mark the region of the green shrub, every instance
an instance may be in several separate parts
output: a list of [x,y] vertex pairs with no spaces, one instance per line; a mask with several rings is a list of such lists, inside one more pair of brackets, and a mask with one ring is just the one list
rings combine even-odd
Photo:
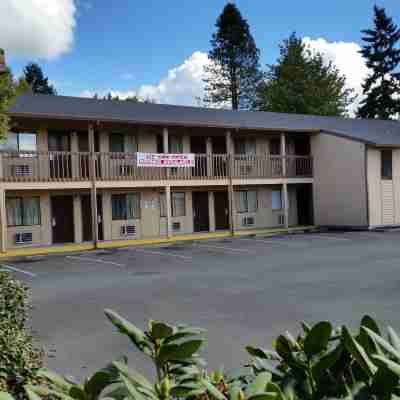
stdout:
[[[37,372],[36,378],[42,381],[42,385],[26,384],[24,389],[30,400],[50,399],[71,400],[280,400],[323,400],[328,399],[363,400],[400,400],[400,338],[392,328],[388,328],[387,339],[381,332],[375,321],[367,316],[363,317],[359,329],[354,333],[344,326],[335,329],[329,321],[318,322],[312,326],[302,323],[302,331],[295,337],[288,332],[275,339],[273,352],[252,345],[246,348],[251,357],[250,361],[237,372],[228,374],[221,370],[209,372],[200,354],[204,342],[202,329],[183,325],[173,325],[157,321],[150,321],[147,330],[142,330],[113,311],[106,309],[106,315],[119,332],[127,336],[138,350],[147,356],[154,367],[155,379],[149,379],[132,369],[125,359],[115,361],[86,379],[81,383],[71,382],[61,376],[43,369]],[[11,400],[7,393],[0,393],[0,400]]]
[[24,396],[23,385],[36,382],[35,377],[37,372],[42,366],[42,352],[35,347],[30,331],[27,324],[31,307],[29,299],[29,290],[23,283],[11,277],[8,273],[0,271],[0,391],[5,390],[13,394],[17,397]]

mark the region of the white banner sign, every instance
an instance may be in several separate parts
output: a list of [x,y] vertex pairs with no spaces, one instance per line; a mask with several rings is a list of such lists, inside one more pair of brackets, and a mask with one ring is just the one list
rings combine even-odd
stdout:
[[137,152],[137,166],[140,167],[195,167],[195,155],[191,153],[177,154],[150,153],[149,153]]

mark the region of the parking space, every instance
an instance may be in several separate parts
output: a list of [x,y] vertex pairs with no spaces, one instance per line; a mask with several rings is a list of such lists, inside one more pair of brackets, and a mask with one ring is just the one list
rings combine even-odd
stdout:
[[[68,375],[81,376],[128,351],[131,347],[126,339],[115,334],[103,316],[103,308],[113,308],[142,327],[150,318],[201,325],[209,330],[208,356],[212,367],[217,367],[222,361],[228,368],[246,361],[244,346],[249,343],[256,343],[268,348],[276,335],[286,330],[297,331],[297,322],[330,319],[337,322],[354,323],[365,313],[373,314],[399,328],[398,297],[400,286],[400,231],[388,232],[348,232],[302,233],[289,235],[241,237],[187,242],[165,245],[104,250],[82,253],[9,260],[1,267],[28,283],[32,287],[33,305],[33,327],[40,341],[49,349],[55,350],[48,359],[48,366]],[[142,360],[135,352],[134,360],[142,366]]]

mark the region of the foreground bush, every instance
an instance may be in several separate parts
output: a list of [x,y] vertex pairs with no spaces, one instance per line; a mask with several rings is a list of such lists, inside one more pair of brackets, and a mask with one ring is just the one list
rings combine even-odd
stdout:
[[29,291],[27,287],[19,281],[11,278],[9,274],[4,272],[0,272],[0,390],[8,391],[17,397],[24,396],[23,385],[35,382],[35,378],[38,370],[42,367],[42,353],[35,348],[30,331],[27,325],[30,310]]
[[[222,371],[207,372],[205,362],[199,355],[204,342],[202,329],[181,325],[175,326],[151,320],[147,329],[143,331],[111,310],[106,310],[106,315],[119,332],[129,337],[136,348],[147,356],[154,366],[156,378],[152,381],[132,369],[125,359],[115,361],[86,379],[82,384],[73,383],[58,375],[45,370],[39,371],[38,377],[47,381],[46,385],[26,385],[25,390],[31,400],[47,399],[76,400],[172,400],[176,399],[211,400],[270,400],[371,399],[394,400],[400,399],[400,339],[393,329],[389,328],[387,340],[373,319],[367,316],[363,318],[357,333],[351,333],[345,326],[334,329],[329,322],[323,321],[311,326],[303,323],[301,333],[294,338],[289,332],[279,336],[274,343],[275,351],[268,351],[259,347],[246,347],[251,359],[245,366],[235,373],[227,374]],[[11,400],[7,393],[0,393],[0,400]]]

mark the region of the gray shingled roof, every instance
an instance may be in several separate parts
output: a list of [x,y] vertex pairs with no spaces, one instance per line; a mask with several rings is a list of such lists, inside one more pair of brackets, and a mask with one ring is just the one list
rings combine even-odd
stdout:
[[40,95],[28,93],[18,97],[15,105],[9,111],[10,116],[21,117],[81,120],[151,124],[156,124],[170,126],[188,126],[239,129],[298,131],[322,131],[347,137],[379,146],[400,146],[400,121],[365,120],[333,117],[326,117],[279,113],[222,110],[155,104],[132,103],[121,101],[111,101],[74,97]]

